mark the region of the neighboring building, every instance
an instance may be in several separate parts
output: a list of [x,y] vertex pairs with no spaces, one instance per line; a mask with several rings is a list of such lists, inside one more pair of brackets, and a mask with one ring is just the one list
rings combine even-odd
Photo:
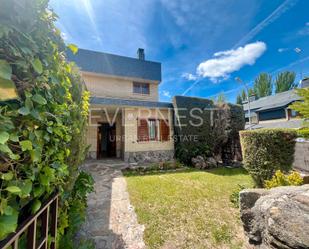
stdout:
[[[252,124],[252,129],[267,128],[300,128],[302,125],[302,121],[299,117],[295,111],[290,109],[289,105],[296,101],[300,101],[300,97],[296,94],[294,90],[291,90],[274,95],[260,98],[261,99],[250,101],[251,120]],[[249,111],[248,113],[249,106],[247,102],[243,106],[245,111],[246,123],[247,121],[246,129],[250,128],[249,127]]]
[[302,88],[309,87],[309,77],[305,77],[301,82],[301,86]]
[[161,64],[145,60],[144,49],[138,49],[138,59],[93,51],[81,49],[75,54],[68,53],[68,59],[75,62],[80,69],[87,88],[91,92],[90,107],[90,120],[87,133],[87,141],[90,146],[89,157],[98,159],[106,157],[115,157],[124,159],[127,162],[146,162],[166,160],[171,160],[174,156],[173,130],[173,107],[171,103],[159,102],[158,87],[161,81]]

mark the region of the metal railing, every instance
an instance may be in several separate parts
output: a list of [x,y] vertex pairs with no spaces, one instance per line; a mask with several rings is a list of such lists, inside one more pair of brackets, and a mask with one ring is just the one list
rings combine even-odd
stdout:
[[[58,206],[58,193],[54,194],[45,202],[37,213],[29,217],[17,228],[16,232],[11,234],[5,239],[0,242],[0,249],[19,249],[19,242],[21,241],[21,237],[25,238],[22,244],[26,243],[26,249],[45,249],[49,248],[52,249],[56,249],[57,218]],[[50,238],[50,241],[47,240]]]

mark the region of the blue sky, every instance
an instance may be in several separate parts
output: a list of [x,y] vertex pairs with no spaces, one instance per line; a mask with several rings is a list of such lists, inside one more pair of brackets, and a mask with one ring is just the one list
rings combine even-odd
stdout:
[[[260,72],[268,72],[274,76],[282,70],[291,70],[297,72],[297,80],[302,75],[309,76],[309,17],[308,13],[309,1],[305,0],[198,0],[191,1],[185,0],[85,0],[51,0],[50,5],[59,16],[57,25],[61,30],[67,43],[73,43],[82,48],[113,53],[126,56],[135,57],[137,48],[141,47],[145,49],[146,59],[162,62],[163,79],[160,85],[160,101],[170,101],[172,96],[176,95],[197,96],[209,98],[224,92],[230,102],[234,102],[237,94],[243,87],[233,79],[239,77],[250,85]],[[295,48],[299,48],[302,52],[296,53]]]

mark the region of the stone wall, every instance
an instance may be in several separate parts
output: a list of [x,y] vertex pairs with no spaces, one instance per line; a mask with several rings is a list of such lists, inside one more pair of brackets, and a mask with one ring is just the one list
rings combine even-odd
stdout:
[[124,161],[130,163],[136,163],[140,164],[145,163],[153,163],[166,161],[170,161],[174,159],[174,150],[159,150],[157,151],[149,151],[129,152],[125,152],[124,155]]
[[309,140],[304,140],[300,141],[297,141],[295,146],[295,150],[294,159],[293,168],[309,173]]

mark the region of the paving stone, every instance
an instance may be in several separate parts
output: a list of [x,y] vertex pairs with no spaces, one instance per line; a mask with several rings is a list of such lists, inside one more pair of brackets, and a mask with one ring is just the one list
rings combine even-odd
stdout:
[[138,223],[136,214],[133,207],[130,203],[126,182],[120,170],[125,167],[125,163],[119,160],[109,160],[97,161],[93,160],[85,163],[82,168],[92,174],[95,181],[94,189],[95,189],[94,193],[89,194],[87,204],[88,204],[86,221],[80,231],[78,236],[89,238],[94,240],[97,249],[142,249],[146,248],[143,239],[144,226],[139,224]]

